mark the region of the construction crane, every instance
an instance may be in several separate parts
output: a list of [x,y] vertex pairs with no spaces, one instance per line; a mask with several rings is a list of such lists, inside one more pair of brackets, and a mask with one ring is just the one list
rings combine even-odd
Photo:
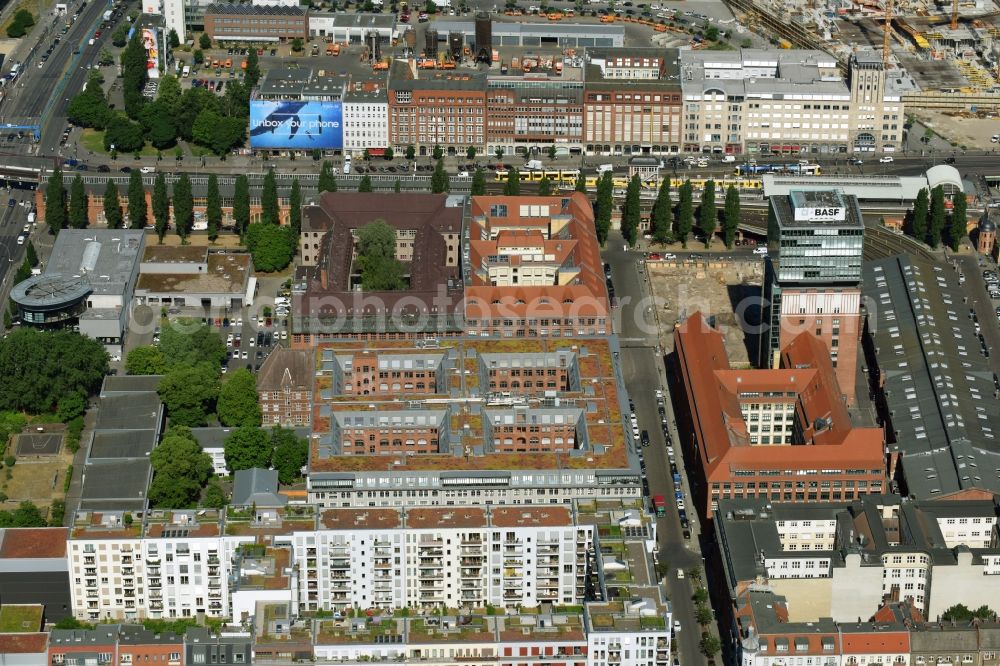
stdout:
[[958,27],[958,20],[959,0],[953,0],[951,20],[950,28],[955,31]]
[[894,0],[886,0],[885,13],[885,18],[882,53],[883,59],[883,66],[884,70],[888,70],[890,54],[890,39],[891,23],[893,15]]

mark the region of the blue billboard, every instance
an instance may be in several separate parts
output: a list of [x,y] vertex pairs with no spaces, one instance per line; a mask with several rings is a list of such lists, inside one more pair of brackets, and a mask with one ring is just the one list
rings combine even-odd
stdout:
[[343,145],[342,118],[342,103],[338,101],[272,101],[252,100],[250,104],[250,146],[254,149],[290,149],[301,150],[324,149],[341,149]]

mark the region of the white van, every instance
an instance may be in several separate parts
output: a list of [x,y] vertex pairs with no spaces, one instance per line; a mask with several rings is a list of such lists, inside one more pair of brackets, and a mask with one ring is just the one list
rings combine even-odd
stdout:
[[347,175],[351,173],[351,161],[349,157],[345,159],[345,160],[343,168],[343,174]]
[[607,164],[602,164],[597,166],[597,173],[599,176],[604,174],[605,172],[609,172],[613,171],[613,165],[609,163]]
[[766,256],[768,254],[768,250],[766,246],[758,246],[753,250],[753,254],[758,255]]
[[736,162],[736,157],[732,155],[728,155],[724,156],[722,161],[726,163],[732,163]]

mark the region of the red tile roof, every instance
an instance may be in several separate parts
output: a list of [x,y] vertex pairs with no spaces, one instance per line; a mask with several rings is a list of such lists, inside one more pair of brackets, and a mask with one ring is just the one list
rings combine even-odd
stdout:
[[18,633],[16,634],[0,634],[0,653],[9,654],[30,654],[43,653],[47,651],[48,633]]
[[[783,369],[730,370],[722,334],[711,327],[700,312],[696,312],[677,328],[674,340],[706,478],[728,477],[731,467],[747,469],[794,469],[851,468],[878,469],[883,466],[883,431],[879,428],[857,428],[852,426],[848,412],[839,399],[840,391],[829,355],[822,343],[809,333],[802,333],[782,351]],[[740,407],[739,393],[764,391],[795,392],[797,418],[803,426],[806,445],[752,445]],[[828,422],[819,432],[815,430],[817,417]]]
[[59,527],[52,528],[8,528],[3,530],[2,543],[0,547],[0,559],[15,559],[60,558],[65,557],[68,534],[68,529]]
[[910,650],[909,631],[887,631],[882,627],[875,630],[875,625],[871,625],[871,630],[866,631],[863,624],[849,631],[842,631],[842,647],[844,655],[851,654],[908,654]]

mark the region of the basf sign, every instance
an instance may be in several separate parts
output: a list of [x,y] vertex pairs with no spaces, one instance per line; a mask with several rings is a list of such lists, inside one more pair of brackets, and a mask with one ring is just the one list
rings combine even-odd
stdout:
[[272,101],[252,100],[250,111],[250,146],[254,149],[291,149],[295,150],[330,149],[339,149],[343,148],[342,115],[342,103],[338,101],[311,102],[293,101]]

